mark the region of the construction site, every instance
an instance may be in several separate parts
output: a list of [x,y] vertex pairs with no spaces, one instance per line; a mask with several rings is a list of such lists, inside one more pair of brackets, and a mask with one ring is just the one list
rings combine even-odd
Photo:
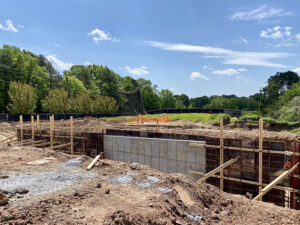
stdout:
[[217,125],[182,121],[170,122],[167,114],[157,116],[132,116],[126,119],[104,119],[89,117],[75,119],[71,116],[63,119],[55,115],[40,119],[40,115],[32,115],[29,121],[24,121],[21,115],[16,122],[0,123],[0,224],[168,224],[300,224],[300,135],[287,132],[276,132],[267,130],[262,118],[256,128],[246,129],[236,129],[224,124],[222,117]]

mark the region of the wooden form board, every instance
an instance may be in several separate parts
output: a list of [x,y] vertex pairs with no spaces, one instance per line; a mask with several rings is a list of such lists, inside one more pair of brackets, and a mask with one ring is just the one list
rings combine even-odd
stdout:
[[[223,118],[220,118],[220,161],[219,165],[222,166],[224,163],[224,150],[223,146],[224,148],[223,132],[224,131]],[[220,190],[223,191],[224,189],[224,181],[223,176],[224,178],[224,172],[223,168],[221,168],[220,173]],[[235,162],[237,160],[236,158]]]
[[[261,193],[262,189],[263,173],[263,121],[261,118],[259,121],[259,193]],[[258,200],[262,200],[261,198]]]
[[70,144],[71,150],[71,152],[72,156],[74,152],[73,137],[73,116],[71,116],[70,119],[70,142],[71,146]]
[[34,141],[34,117],[35,116],[31,115],[31,120],[32,134],[32,141]]
[[23,117],[24,116],[20,115],[20,140],[22,143],[23,139]]

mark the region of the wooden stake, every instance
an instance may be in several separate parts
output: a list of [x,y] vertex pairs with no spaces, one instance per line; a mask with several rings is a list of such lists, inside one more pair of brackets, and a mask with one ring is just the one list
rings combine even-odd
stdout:
[[32,141],[34,141],[34,115],[31,115],[31,119],[32,131]]
[[[260,119],[259,122],[259,192],[260,194],[262,190],[263,174],[263,119]],[[259,200],[262,200],[260,196]]]
[[99,159],[100,157],[100,153],[99,155],[95,157],[93,161],[90,163],[86,169],[89,170],[90,170]]
[[[221,165],[215,169],[211,171],[210,172],[205,174],[198,182],[202,183],[203,182],[210,177],[217,173],[222,171],[223,169],[237,161],[239,157],[235,157],[237,158],[232,159]],[[195,171],[190,171],[190,173],[195,174],[201,174],[203,173],[199,173]]]
[[[223,132],[224,128],[223,123],[223,118],[220,118],[220,164],[218,165],[223,165],[224,163],[224,150],[223,145],[224,147],[223,138]],[[220,190],[223,191],[224,189],[224,172],[223,167],[220,171]]]
[[20,115],[20,134],[21,138],[20,136],[20,142],[23,142],[23,117],[24,116]]
[[71,154],[73,155],[74,148],[73,147],[73,116],[71,116],[70,119],[70,137],[71,141],[70,139],[71,147]]
[[39,130],[41,129],[40,118],[39,120],[39,115],[37,115],[37,126]]
[[54,115],[53,115],[49,117],[50,121],[50,147],[52,150],[53,146],[53,137],[54,123]]
[[261,192],[252,200],[260,200],[261,202],[262,197],[270,190],[279,183],[286,177],[291,173],[298,167],[299,163],[299,161],[297,164],[293,166],[290,170],[284,172],[278,177],[265,187],[261,190]]

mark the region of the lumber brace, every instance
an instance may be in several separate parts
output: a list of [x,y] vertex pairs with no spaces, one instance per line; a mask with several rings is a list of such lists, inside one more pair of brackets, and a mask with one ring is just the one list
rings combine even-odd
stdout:
[[[207,173],[199,180],[197,181],[201,183],[203,182],[210,177],[219,172],[223,169],[237,161],[239,157],[235,157],[237,158],[232,159],[221,165],[215,169]],[[194,171],[190,171],[190,173],[200,175],[198,174],[202,174],[201,173]]]
[[[24,142],[20,143],[24,146],[26,146],[29,145],[27,146],[34,144],[40,143],[44,141],[42,140],[38,140],[36,141],[32,141]],[[30,138],[30,140],[31,140],[31,139]]]
[[278,177],[265,187],[261,190],[261,192],[252,200],[261,200],[263,196],[275,186],[279,183],[291,173],[296,169],[299,164],[299,161],[297,164],[293,166],[290,170],[284,172]]
[[86,169],[88,170],[92,169],[96,162],[100,159],[105,159],[106,157],[106,153],[105,152],[101,152],[100,154],[96,156],[93,160],[88,166]]
[[62,144],[50,147],[50,149],[56,149],[69,146],[73,145],[75,144],[68,143],[66,144]]

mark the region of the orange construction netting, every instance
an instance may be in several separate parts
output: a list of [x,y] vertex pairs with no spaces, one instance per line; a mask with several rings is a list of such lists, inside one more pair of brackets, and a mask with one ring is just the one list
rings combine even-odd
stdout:
[[131,121],[139,124],[143,124],[145,122],[153,122],[168,123],[169,121],[168,115],[166,113],[165,115],[159,116],[147,116],[139,115],[137,116],[135,121]]

